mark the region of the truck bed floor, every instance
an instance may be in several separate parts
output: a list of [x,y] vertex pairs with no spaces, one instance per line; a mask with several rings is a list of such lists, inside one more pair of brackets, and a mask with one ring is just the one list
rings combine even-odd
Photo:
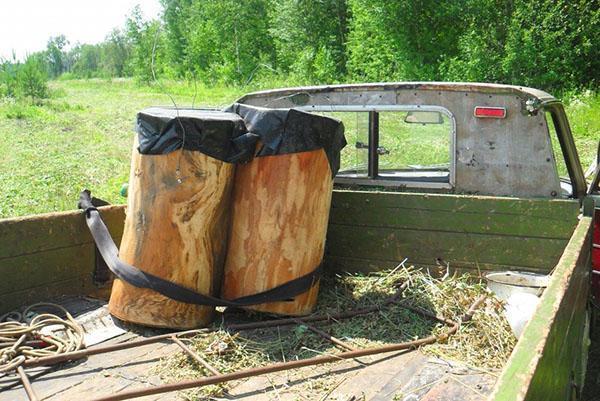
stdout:
[[[254,377],[233,382],[224,400],[336,400],[340,401],[363,400],[382,401],[386,400],[433,401],[484,400],[491,391],[496,379],[494,372],[482,371],[451,362],[427,356],[418,351],[403,351],[361,358]],[[162,343],[150,344],[125,350],[90,356],[86,359],[53,367],[28,368],[27,373],[40,400],[86,400],[135,388],[159,385],[163,382],[154,368],[161,358],[180,351],[174,343],[166,340]],[[114,321],[107,312],[105,302],[88,298],[65,298],[59,302],[74,314],[78,321],[83,323],[88,343],[100,342],[106,344],[133,341],[143,337],[164,333],[164,331],[138,329],[134,332]],[[16,375],[0,377],[0,401],[19,401],[28,399],[26,394]],[[136,399],[143,400],[167,400],[190,399],[190,393],[166,393]]]

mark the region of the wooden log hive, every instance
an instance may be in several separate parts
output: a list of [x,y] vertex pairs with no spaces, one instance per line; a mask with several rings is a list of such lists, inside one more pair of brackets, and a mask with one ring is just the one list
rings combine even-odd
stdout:
[[[133,149],[126,220],[120,250],[120,259],[150,273],[201,293],[215,295],[219,290],[225,253],[232,185],[235,165],[218,160],[196,151],[179,150],[163,155],[143,155],[138,152],[136,143]],[[177,302],[151,290],[137,288],[116,278],[109,303],[110,313],[123,320],[149,326],[185,329],[206,325],[212,320],[214,308]]]
[[[333,182],[327,156],[323,149],[272,156],[257,157],[247,164],[237,166],[233,195],[232,217],[222,294],[225,299],[232,299],[265,291],[311,272],[322,262],[332,191]],[[306,292],[289,301],[266,303],[247,308],[252,310],[289,315],[305,315],[312,311],[317,301],[318,282]]]

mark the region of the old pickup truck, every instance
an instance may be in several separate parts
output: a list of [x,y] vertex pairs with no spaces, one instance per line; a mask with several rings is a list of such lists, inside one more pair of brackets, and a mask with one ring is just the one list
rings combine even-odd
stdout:
[[[594,224],[599,179],[598,168],[590,186],[586,180],[562,103],[547,93],[526,87],[490,84],[409,82],[290,88],[250,93],[236,102],[271,108],[293,108],[331,116],[343,120],[349,145],[342,151],[340,172],[336,175],[324,260],[326,271],[342,274],[393,268],[407,259],[417,267],[445,266],[478,278],[490,272],[517,271],[547,274],[551,278],[504,369],[492,375],[489,387],[473,384],[477,390],[468,396],[454,392],[443,381],[411,398],[397,398],[400,390],[423,370],[423,359],[398,359],[399,363],[378,362],[363,366],[368,380],[352,379],[362,385],[365,399],[486,399],[498,401],[580,399],[585,375],[591,316],[590,298],[593,267],[600,268],[600,230]],[[60,300],[76,314],[100,308],[110,291],[110,278],[87,228],[83,212],[76,210],[0,220],[0,314],[40,301]],[[35,399],[124,399],[145,396],[149,399],[172,399],[165,392],[213,383],[201,378],[179,387],[175,384],[159,387],[141,378],[153,361],[126,366],[126,362],[144,355],[158,357],[174,349],[155,343],[172,337],[165,333],[123,332],[106,342],[58,359],[27,362],[12,375],[0,378],[0,400]],[[98,208],[116,243],[123,232],[125,206],[109,205]],[[109,316],[98,311],[90,327],[116,329]],[[44,364],[86,358],[81,364],[45,368]],[[259,399],[257,392],[244,395],[229,394],[232,399]],[[319,399],[335,399],[330,391]],[[280,397],[274,385],[270,398]],[[226,380],[248,377],[241,374]],[[393,379],[380,379],[384,373]],[[112,376],[111,366],[119,371]]]

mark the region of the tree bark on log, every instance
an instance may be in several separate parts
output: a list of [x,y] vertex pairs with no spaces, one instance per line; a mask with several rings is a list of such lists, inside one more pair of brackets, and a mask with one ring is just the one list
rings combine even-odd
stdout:
[[[222,294],[225,299],[231,299],[264,291],[311,272],[322,262],[333,184],[327,157],[323,149],[313,151],[255,158],[250,163],[237,166],[233,195],[232,217]],[[252,310],[289,315],[304,315],[310,313],[316,304],[319,284],[317,282],[313,287],[290,302],[273,302],[247,308]]]
[[[235,166],[210,157],[199,152],[180,150],[163,155],[140,155],[135,143],[133,152],[129,186],[127,214],[120,250],[120,259],[142,270],[204,294],[218,295],[225,255],[231,202],[231,191]],[[110,313],[123,320],[149,326],[184,329],[199,327],[211,322],[215,308],[177,302],[148,289],[140,289],[116,279],[113,285],[109,306]]]

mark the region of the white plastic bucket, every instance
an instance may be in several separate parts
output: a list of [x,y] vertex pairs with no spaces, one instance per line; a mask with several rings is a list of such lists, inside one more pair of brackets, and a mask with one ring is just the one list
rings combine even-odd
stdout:
[[505,271],[505,272],[491,273],[486,276],[488,288],[500,299],[504,301],[505,315],[515,336],[519,338],[523,331],[525,326],[533,315],[539,303],[539,297],[548,284],[550,276],[532,273],[524,272]]
[[507,271],[503,272],[491,273],[486,275],[486,279],[488,287],[499,298],[506,301],[515,293],[527,293],[540,296],[548,284],[550,276],[535,273],[512,271]]

